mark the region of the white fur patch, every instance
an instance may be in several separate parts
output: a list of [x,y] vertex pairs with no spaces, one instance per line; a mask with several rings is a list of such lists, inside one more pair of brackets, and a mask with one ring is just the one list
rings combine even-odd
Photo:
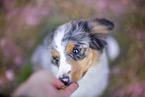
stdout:
[[108,61],[104,50],[103,53],[100,57],[99,61],[100,62],[95,65],[89,68],[88,72],[86,74],[82,79],[78,81],[79,87],[71,96],[72,97],[99,97],[103,92],[106,88],[107,87],[108,79],[109,70],[108,65]]
[[54,42],[55,46],[54,46],[57,51],[58,52],[60,56],[59,65],[58,77],[64,75],[62,74],[67,74],[69,70],[70,72],[71,68],[71,65],[67,63],[65,51],[65,47],[62,41],[63,38],[67,30],[67,26],[65,25],[60,26],[56,31],[56,34],[54,35],[55,37],[54,38]]
[[108,45],[107,44],[109,58],[112,60],[116,59],[118,56],[120,52],[119,46],[116,40],[112,37],[107,37],[107,41]]

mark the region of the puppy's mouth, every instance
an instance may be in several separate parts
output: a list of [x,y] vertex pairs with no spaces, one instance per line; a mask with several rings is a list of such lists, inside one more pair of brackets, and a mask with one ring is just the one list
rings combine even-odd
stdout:
[[[73,83],[76,83],[82,78],[86,75],[87,71],[85,71],[81,74],[78,72],[76,72],[73,76],[69,77],[71,76],[67,74],[63,74],[63,75],[59,77],[59,80],[63,83],[64,83],[65,86],[68,86]],[[72,78],[71,79],[71,77],[72,77]]]
[[74,82],[71,82],[71,80],[69,76],[67,75],[63,75],[59,77],[59,80],[63,83],[64,83],[65,86],[68,86]]

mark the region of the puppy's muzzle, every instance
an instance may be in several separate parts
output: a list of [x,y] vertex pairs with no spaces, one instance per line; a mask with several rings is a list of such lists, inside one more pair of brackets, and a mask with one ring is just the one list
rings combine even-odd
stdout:
[[68,75],[64,74],[63,75],[59,77],[59,80],[64,83],[65,86],[69,86],[71,84],[70,77]]

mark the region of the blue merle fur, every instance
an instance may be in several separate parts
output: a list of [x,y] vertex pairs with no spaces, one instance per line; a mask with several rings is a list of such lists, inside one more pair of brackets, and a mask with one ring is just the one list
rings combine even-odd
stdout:
[[[105,35],[102,34],[98,32],[96,33],[91,33],[91,31],[93,27],[90,21],[80,20],[77,19],[71,22],[71,26],[72,26],[68,33],[64,36],[63,41],[67,41],[66,40],[70,41],[81,42],[81,41],[89,39],[90,40],[89,42],[89,46],[94,49],[97,50],[102,50],[107,44],[107,43],[104,39]],[[97,18],[91,21],[96,22],[97,22],[101,25],[105,26],[109,29],[106,30],[112,30],[114,28],[114,24],[111,22],[105,19],[99,19]]]

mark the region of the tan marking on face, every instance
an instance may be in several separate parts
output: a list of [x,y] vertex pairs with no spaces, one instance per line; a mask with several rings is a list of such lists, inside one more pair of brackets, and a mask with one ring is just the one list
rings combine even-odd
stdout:
[[73,59],[69,59],[69,63],[72,65],[72,69],[70,74],[72,79],[72,82],[76,82],[82,78],[87,72],[90,67],[96,64],[98,57],[99,59],[100,53],[101,52],[91,49],[91,48],[86,52],[86,56],[83,60],[79,61],[74,61]]
[[73,49],[75,45],[75,43],[73,41],[72,43],[68,43],[67,48],[66,46],[66,51],[69,55]]
[[91,33],[100,33],[107,34],[108,32],[107,28],[108,30],[107,26],[99,24],[98,22],[93,22],[92,25],[93,26],[92,29]]
[[54,49],[52,51],[53,56],[59,58],[59,56],[58,52]]

